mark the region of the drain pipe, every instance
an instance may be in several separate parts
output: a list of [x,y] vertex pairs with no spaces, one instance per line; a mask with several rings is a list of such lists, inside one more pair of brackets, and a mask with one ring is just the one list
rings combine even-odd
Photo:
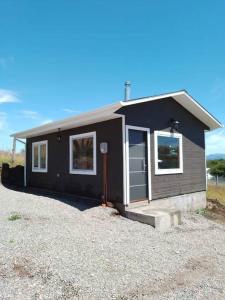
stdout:
[[107,206],[108,198],[108,143],[106,142],[104,142],[100,144],[100,152],[102,153],[103,175],[103,185],[102,202],[102,206],[106,207]]
[[16,139],[14,136],[13,140],[12,155],[11,159],[12,161],[12,166],[14,163],[15,159],[16,145]]

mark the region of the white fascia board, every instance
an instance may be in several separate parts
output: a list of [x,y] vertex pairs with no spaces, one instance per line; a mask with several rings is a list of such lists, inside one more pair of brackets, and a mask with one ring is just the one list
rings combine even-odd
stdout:
[[[202,106],[187,93],[185,91],[184,93],[178,96],[175,96],[174,99],[181,105],[189,111],[201,121],[208,126],[210,130],[213,130],[218,128],[222,128],[224,126],[213,116]],[[186,100],[189,99],[189,101]]]
[[11,135],[11,137],[22,138],[27,138],[44,134],[52,133],[56,131],[60,128],[61,131],[68,129],[87,125],[96,122],[100,122],[102,121],[120,117],[120,115],[113,113],[121,107],[120,103],[116,103],[93,111],[77,115],[72,117],[57,121],[37,127],[24,131],[16,133]]
[[215,118],[195,100],[184,90],[176,92],[164,94],[132,100],[122,101],[109,105],[103,107],[90,112],[85,113],[61,120],[57,121],[44,125],[31,129],[13,134],[10,136],[17,138],[26,138],[55,132],[59,127],[62,131],[64,130],[77,127],[88,125],[92,123],[99,122],[119,117],[121,117],[121,115],[114,113],[122,107],[132,105],[138,104],[170,97],[174,98],[177,102],[185,108],[197,118],[205,124],[211,130],[223,127],[223,125]]
[[123,106],[127,106],[137,104],[143,103],[156,100],[170,97],[173,97],[180,94],[181,93],[183,93],[180,91],[178,92],[163,94],[158,95],[154,96],[139,98],[132,100],[124,101],[120,101],[122,107]]
[[147,102],[166,98],[170,97],[174,98],[177,102],[185,108],[197,118],[205,124],[211,130],[224,127],[223,126],[216,118],[215,118],[202,106],[195,100],[185,91],[178,91],[178,92],[163,94],[155,96],[143,98],[127,101],[121,101],[121,106],[126,106],[143,103]]

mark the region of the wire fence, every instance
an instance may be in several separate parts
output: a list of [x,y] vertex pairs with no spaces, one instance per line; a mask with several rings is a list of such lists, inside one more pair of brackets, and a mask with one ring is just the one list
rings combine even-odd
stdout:
[[209,185],[213,185],[224,186],[225,184],[225,177],[218,177],[217,181],[216,178],[213,177],[212,179],[208,179],[208,183]]

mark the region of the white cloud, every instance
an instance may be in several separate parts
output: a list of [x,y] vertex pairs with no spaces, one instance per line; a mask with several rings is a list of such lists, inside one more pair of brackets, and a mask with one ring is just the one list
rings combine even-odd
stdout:
[[218,129],[218,130],[207,133],[206,134],[206,151],[207,155],[211,154],[220,153],[225,153],[225,130],[223,127],[222,129]]
[[67,108],[63,109],[64,112],[71,113],[78,114],[81,112],[79,110],[75,110]]
[[0,104],[5,103],[12,103],[19,102],[19,100],[17,94],[13,91],[4,89],[0,89]]
[[45,125],[54,121],[50,119],[47,119],[43,121],[42,120],[41,125]]
[[[44,125],[52,122],[53,120],[49,118],[44,118],[44,116],[40,115],[37,111],[27,110],[24,110],[20,111],[20,113],[23,118],[30,119],[35,121],[36,119],[39,123],[39,125]],[[37,127],[38,123],[37,125],[36,121],[34,125],[36,125]]]
[[23,117],[29,119],[35,120],[40,118],[40,116],[38,112],[29,110],[23,110],[20,112]]

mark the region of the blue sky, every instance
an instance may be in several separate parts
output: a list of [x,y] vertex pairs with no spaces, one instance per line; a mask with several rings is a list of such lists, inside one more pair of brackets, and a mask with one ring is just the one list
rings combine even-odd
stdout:
[[[10,133],[22,130],[114,102],[123,98],[123,84],[125,80],[132,80],[132,98],[185,89],[223,123],[225,123],[224,103],[225,98],[225,0],[210,1],[206,0],[173,1],[133,0],[114,1],[42,0],[14,0],[0,1],[0,149],[11,149]],[[207,153],[225,153],[225,130],[221,129],[207,134]]]

